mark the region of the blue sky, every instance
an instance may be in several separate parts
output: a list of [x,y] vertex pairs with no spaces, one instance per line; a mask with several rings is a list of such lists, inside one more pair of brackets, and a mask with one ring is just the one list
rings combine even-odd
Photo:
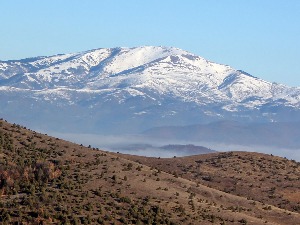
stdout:
[[128,47],[147,45],[172,46],[184,49],[215,62],[230,65],[237,69],[241,69],[255,76],[274,82],[282,83],[292,86],[300,86],[300,0],[294,0],[189,0],[100,0],[32,0],[28,1],[20,0],[0,1],[0,19],[1,23],[0,48],[0,60],[17,59],[36,56],[83,51],[96,48],[117,47],[121,46]]

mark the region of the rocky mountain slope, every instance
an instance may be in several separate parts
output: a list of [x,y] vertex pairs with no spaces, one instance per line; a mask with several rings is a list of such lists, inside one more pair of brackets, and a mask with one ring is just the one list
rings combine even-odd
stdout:
[[201,57],[177,48],[144,46],[146,47],[126,48],[96,49],[84,52],[26,59],[20,60],[0,61],[0,115],[10,120],[41,129],[68,132],[74,131],[100,133],[130,133],[139,132],[155,126],[176,125],[186,125],[220,120],[253,121],[300,121],[300,89],[265,81],[229,66],[211,62]]
[[[300,219],[299,208],[294,208],[294,201],[275,206],[277,187],[280,193],[281,187],[277,181],[273,183],[275,196],[274,205],[241,196],[231,194],[232,190],[226,189],[227,185],[230,180],[222,179],[217,189],[213,187],[220,178],[211,174],[203,174],[199,170],[199,177],[212,176],[213,184],[202,182],[195,176],[197,172],[195,166],[199,164],[204,170],[212,164],[216,175],[226,169],[236,171],[241,170],[245,164],[253,162],[252,158],[257,156],[253,153],[242,154],[222,153],[210,154],[202,157],[177,158],[169,161],[173,168],[183,168],[186,173],[170,173],[159,168],[160,164],[148,158],[139,157],[139,163],[125,155],[106,152],[90,147],[85,147],[29,130],[19,125],[0,120],[0,222],[4,224],[213,224],[286,224],[297,225]],[[294,162],[270,156],[260,158],[256,168],[269,172],[269,161],[280,172],[278,179],[288,176],[287,184],[296,184],[299,173],[299,165]],[[262,177],[254,171],[248,171],[252,173],[249,179],[241,174],[233,179],[243,177],[246,186],[255,179],[264,179],[269,188],[269,180],[273,181],[273,177]],[[287,192],[287,198],[296,199],[298,189],[293,185],[291,193]],[[235,166],[231,169],[226,160],[232,161]],[[257,186],[255,182],[254,190],[261,190]],[[198,159],[207,159],[203,164]],[[222,184],[226,190],[223,193]],[[193,174],[189,178],[186,174]],[[239,154],[241,159],[236,158]]]

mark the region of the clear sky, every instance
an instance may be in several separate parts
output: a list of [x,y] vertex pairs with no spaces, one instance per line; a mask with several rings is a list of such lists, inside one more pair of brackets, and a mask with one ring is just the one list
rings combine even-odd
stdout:
[[300,86],[300,0],[141,0],[0,0],[0,19],[1,23],[0,38],[0,60],[18,59],[36,56],[75,52],[97,48],[118,47],[130,47],[146,45],[167,46],[174,46],[194,53],[212,61],[229,65],[237,69],[243,70],[253,75],[269,81],[283,83],[292,86]]

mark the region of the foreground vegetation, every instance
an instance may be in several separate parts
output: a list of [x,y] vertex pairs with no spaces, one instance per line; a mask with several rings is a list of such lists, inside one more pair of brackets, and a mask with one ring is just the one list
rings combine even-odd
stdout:
[[300,162],[279,157],[259,153],[241,152],[223,152],[225,153],[210,154],[168,159],[150,158],[145,159],[144,157],[125,155],[129,159],[134,160],[144,164],[153,166],[167,172],[175,174],[177,176],[183,177],[224,192],[244,197],[270,205],[295,212],[300,213]]
[[[165,159],[132,158],[128,156],[106,152],[94,148],[81,146],[29,130],[24,127],[1,120],[0,125],[0,220],[1,224],[258,224],[273,223],[296,224],[300,219],[296,202],[284,204],[285,210],[276,207],[277,203],[271,204],[252,198],[241,197],[239,193],[226,189],[229,185],[225,177],[222,181],[221,176],[213,176],[209,172],[218,174],[224,171],[224,167],[208,168],[212,162],[208,157],[202,165],[197,157],[171,159],[167,162],[159,161]],[[289,173],[290,178],[294,177],[296,183],[298,174],[296,168]],[[234,162],[235,166],[242,166],[246,158]],[[289,166],[295,163],[287,160],[285,166]],[[201,167],[196,167],[199,163]]]

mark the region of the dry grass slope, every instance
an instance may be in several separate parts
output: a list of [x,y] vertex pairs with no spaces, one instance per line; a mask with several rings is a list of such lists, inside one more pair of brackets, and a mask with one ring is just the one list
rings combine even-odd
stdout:
[[[212,164],[214,157],[223,155],[216,154],[183,158],[173,159],[159,159],[129,156],[111,153],[88,147],[81,146],[29,130],[19,125],[11,124],[0,120],[0,224],[267,224],[299,224],[300,216],[291,204],[285,204],[286,210],[278,208],[275,203],[260,202],[253,198],[247,199],[245,195],[234,192],[223,188],[231,186],[231,180],[225,177],[226,172]],[[252,153],[225,153],[231,156],[221,158],[221,161],[229,158],[236,167],[228,165],[227,170],[231,169],[235,171],[238,166],[243,167],[247,158],[240,160],[234,161],[235,154],[245,157],[250,157]],[[291,199],[295,199],[297,187],[295,185],[293,195],[289,191],[282,195]],[[289,177],[296,183],[297,172],[290,172]],[[283,161],[285,166],[294,164],[290,161]],[[248,182],[255,179],[256,173],[253,172],[252,177]],[[240,178],[232,172],[233,179]],[[280,188],[276,186],[275,193]]]

